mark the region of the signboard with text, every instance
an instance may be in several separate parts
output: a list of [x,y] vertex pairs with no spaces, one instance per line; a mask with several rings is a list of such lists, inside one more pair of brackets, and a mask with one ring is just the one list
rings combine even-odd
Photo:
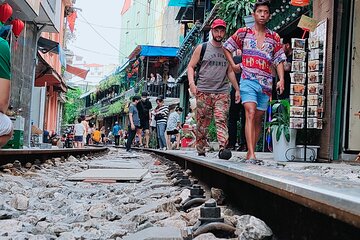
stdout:
[[305,15],[302,15],[300,20],[298,24],[298,28],[299,27],[305,30],[312,32],[314,32],[317,27],[319,23],[320,22],[315,19],[311,18]]

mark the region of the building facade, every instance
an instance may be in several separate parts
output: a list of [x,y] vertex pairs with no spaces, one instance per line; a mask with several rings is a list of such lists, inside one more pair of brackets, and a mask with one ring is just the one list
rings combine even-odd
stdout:
[[[38,72],[37,66],[45,62],[55,70],[61,72],[60,68],[56,66],[56,62],[52,61],[48,56],[42,56],[38,53],[40,45],[45,48],[50,46],[38,42],[42,38],[46,39],[46,36],[42,37],[41,33],[49,32],[58,34],[62,31],[64,11],[64,7],[72,4],[72,0],[55,0],[49,1],[31,0],[1,0],[0,3],[8,3],[13,9],[12,19],[17,18],[22,20],[25,24],[24,28],[21,34],[17,38],[12,34],[8,34],[8,39],[11,45],[12,65],[11,95],[10,104],[16,110],[21,108],[21,116],[25,118],[24,135],[24,145],[30,145],[31,129],[31,124],[33,118],[38,119],[37,123],[45,124],[45,120],[40,120],[43,115],[35,111],[44,111],[45,107],[38,107],[38,103],[44,103],[49,102],[48,106],[51,108],[48,115],[60,115],[57,113],[53,114],[52,109],[58,107],[51,103],[56,100],[44,100],[50,92],[50,98],[56,98],[51,96],[53,92],[51,88],[42,90],[41,98],[34,98],[34,93],[38,93],[35,89],[35,79]],[[46,121],[51,125],[53,117],[49,117]],[[62,39],[59,35],[57,39]]]
[[179,36],[180,26],[175,19],[177,13],[177,9],[167,6],[168,0],[126,0],[122,9],[121,26],[122,28],[120,42],[120,59],[127,58],[134,49],[139,45],[167,46],[176,47],[179,45],[178,36]]

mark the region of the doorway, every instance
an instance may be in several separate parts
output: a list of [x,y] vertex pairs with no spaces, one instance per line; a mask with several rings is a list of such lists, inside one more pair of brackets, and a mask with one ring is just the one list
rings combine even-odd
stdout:
[[[353,31],[351,43],[352,43],[351,47],[350,72],[349,103],[348,114],[348,126],[347,143],[345,147],[345,150],[350,152],[355,151],[360,151],[360,94],[360,16],[357,14],[353,14],[353,22],[352,31]],[[354,13],[360,12],[360,0],[354,0]]]

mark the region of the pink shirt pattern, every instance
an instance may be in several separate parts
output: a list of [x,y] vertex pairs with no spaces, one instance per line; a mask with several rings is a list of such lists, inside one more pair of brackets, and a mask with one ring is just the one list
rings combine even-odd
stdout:
[[258,46],[254,30],[250,28],[239,28],[225,43],[223,47],[231,52],[233,52],[239,48],[242,52],[242,61],[241,65],[242,71],[241,78],[244,80],[258,80],[264,93],[270,96],[272,93],[272,81],[273,79],[271,70],[271,66],[276,66],[287,59],[283,50],[279,35],[276,32],[266,29],[265,39],[262,46]]

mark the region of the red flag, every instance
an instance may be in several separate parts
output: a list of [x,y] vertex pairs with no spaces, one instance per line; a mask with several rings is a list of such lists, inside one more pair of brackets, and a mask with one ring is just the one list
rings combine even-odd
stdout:
[[77,17],[77,13],[75,10],[73,13],[68,16],[67,15],[67,19],[69,26],[70,30],[73,34],[75,23],[75,21]]
[[70,73],[75,75],[84,79],[86,79],[86,77],[88,73],[89,70],[85,69],[83,69],[69,65],[67,63],[66,70],[66,71]]
[[122,16],[130,7],[131,5],[131,0],[125,0],[121,13]]

